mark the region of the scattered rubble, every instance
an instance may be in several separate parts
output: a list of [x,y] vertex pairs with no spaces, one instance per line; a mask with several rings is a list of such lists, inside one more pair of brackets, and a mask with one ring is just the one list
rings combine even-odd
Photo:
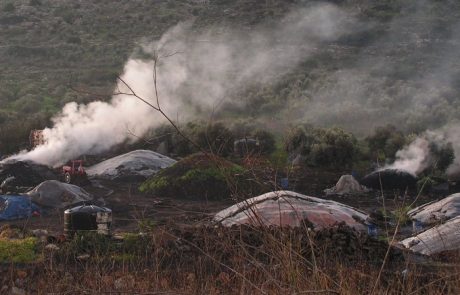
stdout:
[[365,231],[370,220],[369,216],[365,213],[343,204],[336,202],[307,196],[297,193],[289,191],[276,191],[246,200],[217,213],[213,220],[225,226],[239,225],[244,224],[259,226],[285,226],[298,227],[304,225],[312,226],[316,230],[331,227],[343,223],[359,231]]
[[447,222],[429,229],[412,237],[406,239],[400,242],[404,247],[411,250],[412,252],[429,256],[447,251],[460,249],[460,215]]
[[361,184],[369,188],[379,190],[383,188],[383,190],[394,189],[408,189],[415,188],[417,180],[415,176],[410,173],[409,172],[397,169],[381,169],[383,170],[378,170],[367,175],[360,181]]
[[352,175],[342,175],[339,180],[335,186],[329,189],[324,190],[327,196],[332,195],[344,196],[349,195],[356,195],[365,194],[369,192],[371,190],[366,187],[360,184],[359,183]]
[[418,223],[423,226],[428,226],[438,224],[446,221],[455,217],[460,216],[460,192],[449,196],[441,200],[428,203],[413,209],[408,212],[408,215],[413,221]]
[[93,196],[91,195],[83,189],[75,185],[64,183],[54,180],[49,180],[43,182],[33,189],[26,194],[33,202],[41,206],[53,208],[64,208],[70,205],[93,200]]
[[173,165],[176,161],[166,156],[147,150],[137,150],[117,156],[113,158],[106,160],[87,169],[87,173],[89,177],[109,180],[142,181],[163,169]]

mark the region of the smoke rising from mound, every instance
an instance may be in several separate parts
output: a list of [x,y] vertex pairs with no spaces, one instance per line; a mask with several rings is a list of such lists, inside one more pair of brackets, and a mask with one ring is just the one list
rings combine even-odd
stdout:
[[432,153],[431,146],[435,145],[439,148],[445,147],[448,145],[452,146],[455,157],[453,163],[446,169],[446,174],[451,177],[456,177],[460,176],[460,124],[456,123],[452,123],[440,129],[432,131],[427,131],[421,136],[417,138],[407,146],[397,152],[395,163],[385,166],[384,169],[389,168],[407,171],[415,176],[421,173],[426,169],[433,165],[437,165],[436,158]]
[[[155,105],[156,101],[153,83],[153,61],[147,55],[170,56],[159,60],[158,65],[158,88],[161,107],[171,118],[190,119],[201,113],[208,113],[225,99],[236,92],[252,85],[263,85],[274,81],[310,57],[313,51],[324,42],[330,42],[353,30],[353,18],[335,6],[321,3],[304,9],[297,9],[275,24],[260,26],[250,31],[225,28],[215,28],[202,32],[194,32],[190,23],[182,23],[170,29],[158,41],[150,43],[144,42],[141,46],[141,54],[135,55],[126,63],[122,79],[139,95]],[[164,120],[160,115],[131,95],[117,94],[108,102],[96,101],[83,106],[71,102],[65,106],[60,114],[53,119],[53,126],[44,130],[45,144],[37,147],[30,152],[24,151],[6,160],[31,160],[38,163],[56,166],[83,154],[92,154],[102,152],[122,142],[136,140],[131,134],[141,135]],[[128,89],[120,81],[117,91],[127,93]]]

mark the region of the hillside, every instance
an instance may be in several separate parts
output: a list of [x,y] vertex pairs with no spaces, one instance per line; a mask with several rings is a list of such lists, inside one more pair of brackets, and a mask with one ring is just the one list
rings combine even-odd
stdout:
[[455,118],[460,106],[457,97],[460,84],[454,76],[459,70],[458,60],[460,41],[457,31],[460,8],[458,1],[368,1],[360,0],[340,1],[223,0],[197,1],[190,0],[174,1],[120,1],[23,0],[1,2],[0,11],[0,154],[10,153],[26,146],[29,130],[50,125],[49,119],[69,101],[85,103],[98,99],[109,100],[117,76],[122,73],[124,64],[141,43],[159,39],[168,29],[181,22],[193,20],[192,31],[199,32],[207,28],[229,28],[243,32],[277,23],[291,11],[301,7],[327,2],[336,5],[354,19],[355,26],[338,38],[320,43],[306,59],[298,63],[287,72],[266,85],[252,85],[230,95],[231,99],[244,102],[238,104],[226,103],[217,113],[223,118],[243,118],[263,122],[276,120],[279,131],[289,124],[301,121],[327,126],[338,125],[361,134],[367,134],[373,127],[390,122],[400,124],[405,131],[419,131],[429,127],[440,127]]

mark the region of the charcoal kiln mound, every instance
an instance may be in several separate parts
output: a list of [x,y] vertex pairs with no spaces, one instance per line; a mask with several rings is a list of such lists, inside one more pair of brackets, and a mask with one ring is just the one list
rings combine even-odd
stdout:
[[86,172],[90,178],[118,181],[143,181],[162,170],[174,164],[176,161],[166,156],[147,150],[137,150],[111,158],[88,168]]
[[377,190],[383,189],[384,190],[399,189],[403,190],[408,189],[414,189],[416,186],[417,180],[415,176],[408,172],[403,170],[395,169],[383,169],[371,173],[365,176],[360,182],[364,186]]

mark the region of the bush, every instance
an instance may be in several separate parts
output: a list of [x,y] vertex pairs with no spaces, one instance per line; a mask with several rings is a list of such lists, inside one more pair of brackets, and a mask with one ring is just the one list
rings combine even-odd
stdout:
[[290,133],[285,141],[285,149],[290,155],[291,161],[299,155],[306,157],[306,162],[312,165],[325,166],[341,166],[351,164],[355,156],[357,141],[353,135],[339,128],[315,128],[308,126],[306,127],[297,127]]
[[261,154],[268,155],[274,152],[276,148],[276,142],[274,136],[270,132],[263,130],[255,130],[257,131],[253,132],[252,137],[259,141]]
[[393,125],[387,125],[382,127],[377,127],[374,131],[374,133],[366,138],[371,154],[380,161],[384,162],[387,160],[389,161],[394,160],[397,151],[401,149],[407,142],[406,136]]

